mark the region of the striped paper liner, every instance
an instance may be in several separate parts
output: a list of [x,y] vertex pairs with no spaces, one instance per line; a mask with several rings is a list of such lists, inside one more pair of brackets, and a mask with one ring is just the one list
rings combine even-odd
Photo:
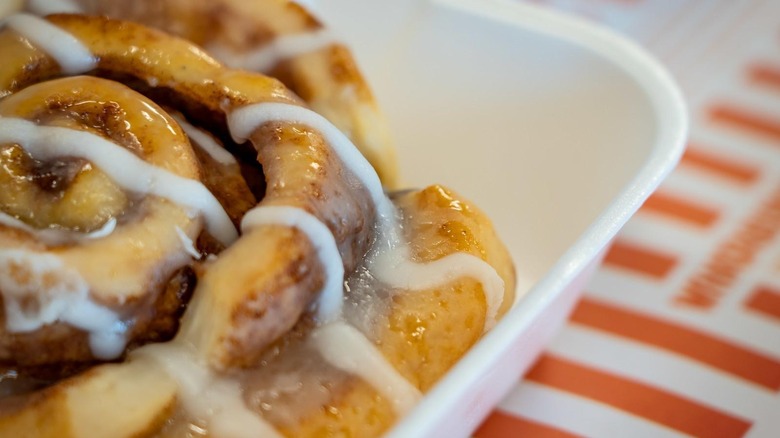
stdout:
[[528,0],[600,22],[638,41],[665,63],[678,80],[688,100],[692,122],[690,142],[678,168],[620,233],[568,322],[540,359],[474,435],[483,438],[519,437],[634,436],[780,437],[780,3],[769,0]]

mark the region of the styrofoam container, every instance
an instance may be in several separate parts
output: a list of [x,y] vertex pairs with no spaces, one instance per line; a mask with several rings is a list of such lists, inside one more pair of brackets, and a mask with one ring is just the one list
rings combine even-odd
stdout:
[[683,151],[688,119],[680,93],[664,69],[633,43],[594,25],[527,4],[509,0],[323,0],[311,6],[338,35],[352,47],[389,120],[400,154],[402,177],[410,186],[419,187],[440,182],[468,197],[490,215],[514,257],[518,275],[518,300],[512,310],[427,394],[421,403],[388,434],[395,437],[467,436],[514,385],[568,315],[612,238],[672,169]]

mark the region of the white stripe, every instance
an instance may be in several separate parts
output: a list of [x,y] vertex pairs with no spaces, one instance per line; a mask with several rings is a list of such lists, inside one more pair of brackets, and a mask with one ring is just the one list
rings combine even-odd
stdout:
[[323,28],[298,34],[280,35],[267,44],[254,50],[238,52],[227,47],[212,45],[206,48],[215,57],[230,67],[263,72],[268,72],[280,62],[302,55],[313,52],[333,44],[337,41],[327,29]]
[[56,60],[65,74],[72,75],[86,72],[95,68],[97,61],[89,49],[71,34],[43,19],[29,14],[19,13],[6,18],[6,24]]
[[673,297],[679,294],[682,287],[659,288],[658,283],[650,281],[645,282],[637,281],[637,276],[629,276],[615,270],[602,269],[597,271],[587,289],[591,296],[651,315],[662,316],[669,321],[684,324],[738,345],[742,345],[774,358],[780,361],[780,325],[740,308],[727,311],[709,312],[673,304]]
[[639,212],[636,216],[632,217],[630,230],[626,232],[624,237],[621,230],[621,238],[635,241],[644,236],[649,235],[654,237],[656,242],[663,242],[664,251],[674,254],[680,254],[674,249],[679,249],[683,251],[693,248],[707,247],[712,241],[712,229],[700,229],[681,222],[666,215],[649,212]]
[[763,171],[780,169],[780,160],[778,160],[778,151],[776,144],[772,144],[770,140],[764,137],[745,135],[739,130],[713,123],[705,119],[692,129],[691,137],[696,143],[700,143],[710,150],[717,151],[735,156],[740,161],[759,163],[758,168]]
[[753,84],[747,81],[747,68],[744,67],[738,70],[738,79],[743,79],[728,90],[722,90],[720,94],[724,102],[732,103],[735,107],[744,109],[752,114],[760,115],[771,120],[780,122],[780,94],[773,92],[769,92],[765,86]]
[[175,115],[173,117],[191,140],[195,143],[193,146],[198,147],[205,152],[212,158],[219,163],[225,165],[230,165],[237,164],[235,157],[222,146],[215,141],[213,137],[202,130],[189,123],[182,117]]
[[549,352],[563,358],[652,386],[748,419],[754,418],[771,405],[774,393],[753,383],[674,353],[576,324],[569,324],[553,341],[548,348]]
[[701,174],[696,172],[686,172],[681,168],[674,171],[663,183],[663,192],[702,206],[719,210],[723,215],[728,216],[728,210],[735,208],[743,209],[750,206],[751,196],[745,196],[750,193],[740,184],[735,184],[729,181],[725,183],[720,177],[715,182],[708,178],[701,178]]
[[182,245],[182,249],[187,253],[194,259],[197,260],[201,259],[203,255],[196,249],[196,246],[192,239],[178,226],[175,226],[175,230],[177,234]]
[[[627,223],[621,231],[617,241],[627,245],[641,247],[651,251],[673,256],[681,259],[698,252],[701,248],[691,246],[689,239],[694,239],[705,244],[711,244],[712,235],[708,234],[702,239],[696,239],[697,233],[686,226],[680,226],[670,218],[661,220],[656,213],[638,212],[636,217]],[[676,240],[672,239],[681,229],[691,235],[683,240]],[[659,234],[650,234],[643,226],[649,222],[655,222],[652,230]],[[610,265],[606,265],[608,269],[613,269]],[[678,264],[675,269],[679,268]],[[635,274],[634,278],[638,278]]]
[[591,437],[613,437],[626,436],[629,430],[631,438],[677,438],[687,436],[669,428],[597,402],[533,382],[523,381],[502,401],[499,407],[503,410],[555,428],[579,435]]

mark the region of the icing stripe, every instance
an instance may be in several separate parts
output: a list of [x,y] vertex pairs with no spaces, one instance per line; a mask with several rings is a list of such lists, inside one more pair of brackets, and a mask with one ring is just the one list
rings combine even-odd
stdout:
[[417,263],[410,261],[408,247],[404,246],[377,254],[370,267],[371,272],[381,281],[393,287],[408,290],[421,290],[430,289],[458,278],[467,277],[474,278],[482,284],[487,307],[484,331],[487,331],[495,325],[498,312],[503,301],[504,291],[504,281],[497,273],[493,267],[478,257],[465,253],[454,253],[437,260],[426,263]]
[[192,239],[178,226],[176,226],[175,230],[180,241],[182,245],[182,249],[194,259],[198,260],[203,256],[196,248],[196,246]]
[[407,412],[421,399],[421,392],[400,375],[369,340],[359,331],[343,321],[338,321],[318,327],[312,334],[311,340],[319,352],[329,363],[343,371],[359,376],[374,388],[386,399],[392,403],[394,409],[399,416]]
[[43,243],[51,245],[56,245],[82,241],[86,239],[96,239],[108,236],[115,230],[117,222],[115,218],[109,218],[101,228],[94,231],[87,233],[62,229],[50,228],[35,228],[16,218],[3,212],[0,212],[0,225],[11,227],[27,232]]
[[29,153],[38,158],[47,159],[64,156],[77,156],[86,158],[109,175],[113,181],[124,189],[139,193],[148,193],[197,210],[204,215],[209,232],[224,244],[229,246],[238,236],[236,230],[227,214],[213,194],[200,182],[174,174],[144,161],[126,149],[92,133],[54,126],[40,126],[27,120],[11,118],[0,118],[0,142],[13,142],[22,145]]
[[47,20],[28,14],[20,13],[7,17],[6,22],[7,26],[20,34],[56,60],[64,74],[73,75],[90,71],[96,67],[97,61],[89,49],[71,34],[52,24]]
[[262,225],[284,225],[296,228],[305,234],[316,250],[321,263],[325,271],[325,282],[317,300],[317,318],[322,323],[327,323],[340,317],[343,303],[343,289],[344,269],[335,239],[327,226],[314,216],[299,208],[286,206],[260,206],[252,209],[243,217],[241,224],[242,233],[245,233],[252,228]]
[[63,322],[88,332],[91,351],[96,358],[111,359],[118,357],[126,346],[126,327],[115,312],[89,300],[89,286],[78,272],[68,267],[55,255],[18,249],[0,249],[0,290],[5,308],[6,326],[9,332],[28,333],[55,322]]
[[263,72],[268,72],[280,62],[324,48],[337,42],[331,33],[326,29],[322,28],[312,31],[298,34],[280,35],[266,45],[254,50],[238,52],[230,48],[215,44],[208,47],[207,50],[231,68],[238,68]]
[[343,163],[363,185],[368,192],[375,206],[380,217],[384,221],[392,220],[394,216],[394,208],[384,193],[379,179],[374,169],[347,137],[324,117],[306,108],[290,104],[272,102],[252,104],[233,110],[228,116],[228,124],[232,136],[237,143],[245,142],[258,127],[269,122],[281,122],[301,124],[309,127],[319,132],[324,138]]
[[228,438],[281,438],[280,434],[257,414],[249,409],[243,399],[242,390],[236,378],[218,376],[207,367],[197,355],[197,353],[174,341],[166,344],[149,344],[133,352],[132,356],[145,356],[156,362],[177,382],[179,398],[185,411],[192,416],[195,421],[205,421],[211,435]]
[[46,15],[56,13],[83,13],[82,8],[71,0],[27,0],[27,8],[38,15]]
[[184,118],[177,116],[172,116],[191,140],[195,147],[199,147],[220,164],[227,165],[237,164],[235,157],[223,147],[216,142],[209,134],[187,122]]

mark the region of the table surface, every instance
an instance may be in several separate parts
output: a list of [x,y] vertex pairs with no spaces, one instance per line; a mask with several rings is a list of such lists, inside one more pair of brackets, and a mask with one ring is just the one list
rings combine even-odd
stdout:
[[769,0],[527,0],[532,3],[597,21],[633,39],[653,54],[674,74],[688,101],[691,123],[689,145],[678,167],[621,232],[567,323],[530,371],[474,435],[480,437],[653,436],[780,437],[780,183],[780,2]]

